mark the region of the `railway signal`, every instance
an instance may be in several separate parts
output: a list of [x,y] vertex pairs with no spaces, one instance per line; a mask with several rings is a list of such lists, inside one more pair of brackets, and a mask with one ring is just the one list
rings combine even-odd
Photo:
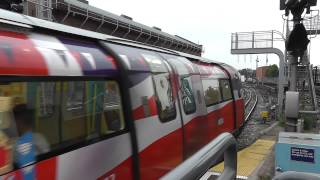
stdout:
[[[289,37],[286,41],[286,50],[288,51],[289,75],[289,91],[286,95],[286,101],[293,98],[293,93],[300,94],[297,91],[297,71],[299,60],[301,62],[306,52],[309,41],[306,30],[302,22],[303,18],[301,16],[305,9],[307,14],[310,14],[310,6],[316,6],[318,0],[280,0],[280,10],[285,10],[285,15],[289,17],[289,12],[291,12],[293,19],[294,29],[290,33]],[[286,131],[292,132],[296,132],[297,116],[290,117],[287,113],[291,107],[289,104],[286,104],[286,116],[287,120],[286,125]]]
[[5,9],[7,10],[16,12],[21,13],[23,12],[23,5],[21,5],[23,1],[21,0],[1,0],[0,3],[0,8]]

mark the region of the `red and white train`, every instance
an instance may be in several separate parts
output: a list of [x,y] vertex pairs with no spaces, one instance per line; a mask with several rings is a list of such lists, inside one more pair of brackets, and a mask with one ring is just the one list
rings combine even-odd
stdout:
[[[240,94],[240,76],[234,68],[223,63],[208,60],[200,57],[141,44],[130,41],[24,16],[6,11],[0,10],[1,19],[0,24],[0,100],[7,103],[0,104],[0,131],[0,171],[3,179],[27,179],[31,177],[38,179],[85,179],[158,179],[181,163],[223,132],[235,132],[244,124],[244,102]],[[7,115],[12,111],[4,105],[26,104],[32,110],[32,134],[41,134],[42,141],[31,144],[29,148],[47,144],[47,149],[36,153],[35,161],[22,167],[17,167],[14,154],[21,149],[14,144],[21,134],[17,132],[15,118]],[[25,176],[30,171],[34,172],[32,176]]]

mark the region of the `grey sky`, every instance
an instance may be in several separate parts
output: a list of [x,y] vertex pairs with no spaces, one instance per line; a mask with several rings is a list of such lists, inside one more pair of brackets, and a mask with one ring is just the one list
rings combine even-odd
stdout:
[[[238,68],[251,67],[255,67],[256,54],[252,56],[252,62],[250,65],[250,56],[239,56],[240,60],[238,64],[238,57],[230,54],[230,37],[232,32],[266,31],[267,30],[277,30],[282,32],[283,20],[281,16],[284,12],[279,10],[279,0],[231,0],[227,1],[223,0],[200,0],[196,1],[186,0],[163,0],[159,1],[141,0],[135,0],[131,1],[125,0],[110,1],[94,0],[89,0],[90,5],[97,7],[118,15],[123,14],[132,17],[134,21],[150,26],[155,26],[160,27],[163,31],[174,35],[178,35],[200,44],[204,45],[205,51],[203,56],[211,59],[225,62]],[[311,52],[311,63],[319,64],[315,59],[320,59],[320,52],[314,51]],[[278,64],[278,58],[274,55],[268,55],[269,64]],[[313,39],[311,51],[320,45],[318,38]],[[265,55],[259,55],[259,58],[262,62],[258,65],[265,65]],[[317,6],[312,9],[317,9]],[[246,64],[244,61],[246,58]]]

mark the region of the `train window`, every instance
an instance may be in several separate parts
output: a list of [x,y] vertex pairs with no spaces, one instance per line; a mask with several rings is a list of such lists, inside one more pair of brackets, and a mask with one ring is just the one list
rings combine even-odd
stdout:
[[88,115],[89,115],[85,108],[84,107],[85,99],[84,94],[86,93],[85,82],[83,81],[72,81],[68,82],[62,82],[62,97],[66,97],[67,98],[62,98],[62,121],[61,125],[62,129],[62,141],[66,141],[86,136],[86,120]]
[[83,109],[84,97],[85,90],[83,81],[76,81],[74,82],[65,82],[64,87],[65,94],[67,99],[66,106],[66,107],[68,111],[79,110]]
[[184,110],[186,114],[190,114],[195,112],[196,110],[196,106],[194,97],[193,92],[191,80],[190,76],[184,76],[186,77],[181,77],[181,83],[182,101]]
[[221,95],[219,85],[219,81],[216,79],[202,79],[202,81],[204,92],[205,102],[207,107],[218,103],[221,102]]
[[232,94],[230,84],[228,80],[223,80],[225,79],[221,80],[220,81],[220,87],[221,85],[223,99],[224,101],[232,99]]
[[[49,158],[51,152],[61,152],[66,148],[80,143],[82,144],[88,142],[94,138],[99,138],[105,135],[123,130],[125,126],[120,92],[117,82],[101,80],[99,81],[74,81],[68,82],[64,81],[46,82],[40,82],[36,81],[30,82],[17,82],[0,84],[0,136],[1,140],[0,149],[4,151],[0,155],[1,162],[0,167],[8,171],[1,171],[0,174],[8,172],[12,170],[13,164],[20,168],[34,162],[38,157]],[[25,143],[33,147],[26,153],[30,155],[30,162],[26,162],[23,154]],[[5,158],[14,153],[14,158]],[[75,91],[70,95],[71,88]]]
[[162,122],[167,122],[174,119],[176,116],[176,110],[172,91],[172,87],[170,82],[169,73],[159,73],[153,75],[153,78],[155,86],[156,95],[157,99],[156,100],[158,112],[159,117]]
[[161,122],[167,122],[172,120],[175,119],[176,115],[175,101],[173,95],[171,80],[169,72],[169,65],[164,62],[161,58],[153,54],[149,54],[145,53],[146,54],[142,54],[143,58],[148,62],[150,68],[153,75],[153,80],[155,89],[156,101],[158,112],[159,118]]
[[39,88],[40,88],[39,97],[39,110],[38,115],[41,117],[51,116],[54,112],[55,104],[55,83],[51,83],[49,82],[47,83],[40,83]]
[[101,122],[101,132],[104,134],[108,134],[112,132],[118,131],[124,128],[124,119],[122,109],[120,93],[117,83],[113,82],[109,82],[105,84],[105,89],[103,107],[103,119]]

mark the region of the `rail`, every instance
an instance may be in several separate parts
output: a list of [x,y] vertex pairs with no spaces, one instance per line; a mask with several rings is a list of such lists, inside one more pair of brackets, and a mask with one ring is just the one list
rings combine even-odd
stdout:
[[278,112],[283,112],[284,88],[287,83],[286,78],[287,78],[286,73],[286,68],[285,70],[286,64],[285,59],[286,55],[281,50],[275,47],[280,45],[282,46],[285,40],[284,35],[278,31],[273,30],[269,31],[243,32],[231,33],[231,54],[238,54],[236,55],[243,54],[274,54],[278,55],[279,59],[279,69],[278,92]]
[[[247,122],[247,121],[250,117],[254,110],[257,104],[258,100],[257,94],[255,92],[256,96],[255,101],[253,106],[250,110],[248,114],[245,118],[245,121],[243,122]],[[252,92],[250,93],[252,94]],[[252,95],[251,96],[252,99]]]
[[320,180],[320,175],[316,174],[306,173],[290,171],[286,171],[288,172],[284,172],[274,177],[272,180]]
[[249,90],[248,92],[250,92],[248,94],[250,95],[249,98],[245,103],[245,107],[247,107],[247,106],[251,100],[252,98],[252,94]]
[[175,180],[179,179],[190,180],[199,179],[212,167],[220,161],[223,154],[224,160],[224,171],[217,180],[233,180],[236,178],[237,168],[237,143],[234,137],[229,133],[223,133],[199,151],[177,167],[166,175],[160,179],[165,180]]

